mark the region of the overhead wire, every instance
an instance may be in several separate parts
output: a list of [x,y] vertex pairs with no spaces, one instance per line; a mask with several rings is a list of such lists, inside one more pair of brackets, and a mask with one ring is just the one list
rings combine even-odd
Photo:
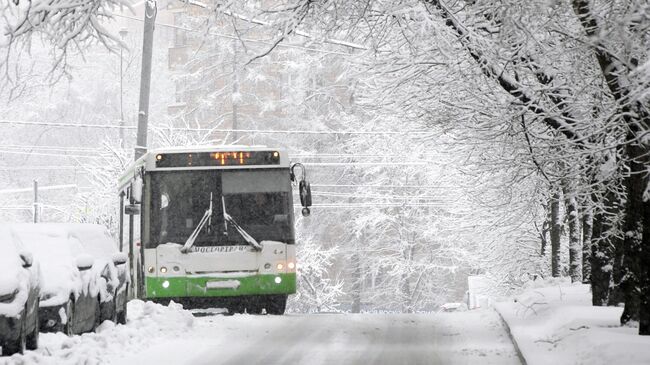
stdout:
[[[360,208],[383,207],[421,207],[444,208],[449,207],[449,204],[440,204],[418,203],[349,203],[347,204],[337,203],[335,204],[313,204],[309,207],[314,209],[321,208]],[[294,204],[294,208],[302,208],[302,205],[298,204]]]
[[[62,190],[63,189],[79,189],[79,186],[76,184],[65,184],[61,185],[38,186],[38,191]],[[24,188],[6,189],[0,190],[0,194],[11,194],[29,192],[33,192],[35,188],[31,187],[32,188]]]
[[[278,134],[291,134],[332,135],[429,135],[433,132],[418,130],[396,131],[328,131],[306,130],[270,130],[248,129],[203,128],[176,127],[156,125],[151,125],[151,128],[156,128],[174,131],[205,132],[217,132],[226,133],[233,132],[237,133]],[[128,125],[106,124],[65,123],[57,122],[39,122],[15,120],[0,120],[0,124],[28,125],[37,126],[65,127],[78,128],[120,129],[136,129],[136,126]]]
[[27,155],[44,156],[53,157],[86,158],[100,158],[101,156],[80,155],[68,154],[63,154],[38,152],[28,151],[6,151],[0,150],[0,154],[12,154]]
[[442,201],[440,197],[426,196],[418,196],[414,195],[410,196],[388,195],[371,195],[361,194],[343,193],[339,193],[323,191],[318,191],[312,190],[312,195],[317,196],[334,197],[338,197],[360,199],[402,199],[431,200]]
[[[346,52],[325,50],[314,48],[291,44],[285,43],[278,43],[277,47],[296,49],[311,52],[330,54],[345,56],[349,56],[352,54]],[[256,43],[273,46],[274,42],[241,37],[210,31],[208,31],[207,34],[218,37],[234,40],[239,40],[252,43]],[[175,25],[159,22],[155,22],[154,25],[179,30],[181,30],[192,33],[206,33],[205,31],[193,29]],[[121,14],[114,14],[115,16],[144,23],[143,19]]]

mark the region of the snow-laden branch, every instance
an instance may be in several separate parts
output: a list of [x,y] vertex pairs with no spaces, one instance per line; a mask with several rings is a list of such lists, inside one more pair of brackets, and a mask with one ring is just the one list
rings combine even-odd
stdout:
[[125,0],[0,0],[0,48],[3,52],[3,58],[0,62],[5,72],[9,71],[9,62],[13,57],[20,56],[20,52],[29,52],[33,41],[37,40],[53,46],[51,54],[54,62],[53,69],[65,67],[68,52],[72,50],[83,51],[89,42],[98,42],[111,49],[115,49],[122,44],[118,36],[112,33],[102,25],[105,21],[112,18],[115,9],[124,7],[131,10],[131,5]]
[[561,133],[568,139],[572,141],[579,146],[584,145],[585,139],[576,130],[571,123],[566,120],[552,116],[541,106],[539,101],[533,99],[526,91],[521,84],[491,63],[479,48],[472,44],[473,36],[456,18],[442,2],[438,0],[426,0],[424,1],[437,9],[444,20],[446,25],[455,32],[459,40],[467,50],[472,58],[476,61],[484,74],[488,77],[497,81],[504,91],[505,91],[516,99],[530,111],[543,120],[548,126]]

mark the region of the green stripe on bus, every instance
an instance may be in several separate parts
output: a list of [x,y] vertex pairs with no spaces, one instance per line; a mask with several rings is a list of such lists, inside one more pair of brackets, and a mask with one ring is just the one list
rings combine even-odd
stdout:
[[[223,278],[211,277],[207,276],[195,277],[176,276],[172,277],[146,277],[146,298],[186,297],[222,297],[248,295],[281,294],[292,294],[296,292],[296,273],[287,273],[289,274],[265,275],[258,275],[246,277]],[[208,288],[207,282],[232,281],[239,281],[239,286],[236,288]],[[276,277],[281,279],[281,283],[276,283]],[[164,282],[168,282],[167,288],[163,287]]]

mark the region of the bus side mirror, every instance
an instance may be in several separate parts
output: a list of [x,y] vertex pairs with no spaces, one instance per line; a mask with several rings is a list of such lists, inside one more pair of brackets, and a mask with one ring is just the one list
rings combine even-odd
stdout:
[[142,200],[142,191],[143,183],[142,178],[139,176],[132,182],[131,187],[131,196],[134,202],[139,204]]
[[310,215],[310,210],[309,208],[312,204],[312,198],[310,184],[305,180],[301,180],[299,183],[299,192],[301,204],[303,207],[302,211],[302,215],[306,217]]
[[312,204],[312,198],[310,185],[306,179],[306,171],[304,165],[300,163],[294,163],[290,169],[290,177],[291,181],[296,181],[297,178],[294,172],[294,167],[299,167],[302,173],[301,178],[298,184],[299,186],[299,193],[301,204],[303,207],[302,211],[302,215],[306,217],[310,215],[310,210],[309,208]]

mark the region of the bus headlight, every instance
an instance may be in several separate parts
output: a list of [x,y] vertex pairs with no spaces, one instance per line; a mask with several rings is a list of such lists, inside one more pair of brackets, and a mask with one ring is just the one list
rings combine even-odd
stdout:
[[289,262],[287,265],[288,268],[292,270],[295,268],[295,264],[293,262]]
[[164,274],[167,273],[167,268],[163,266],[161,267],[160,268],[160,272]]
[[284,267],[283,263],[278,263],[276,267],[278,271],[279,270],[280,271],[284,269]]
[[274,278],[274,280],[276,284],[280,284],[282,282],[282,278],[278,276]]
[[162,287],[166,289],[168,288],[170,284],[169,281],[166,280],[162,282]]

